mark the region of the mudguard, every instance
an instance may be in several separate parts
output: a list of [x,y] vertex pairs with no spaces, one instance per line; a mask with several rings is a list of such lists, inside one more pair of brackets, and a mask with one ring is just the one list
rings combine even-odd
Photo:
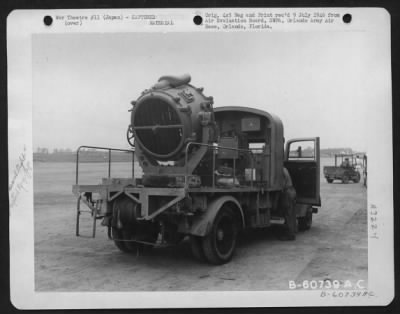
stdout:
[[296,216],[299,217],[304,217],[306,214],[308,210],[311,206],[312,205],[304,204],[298,204],[297,202],[296,207]]
[[236,210],[240,212],[241,222],[241,226],[239,227],[245,228],[245,223],[243,211],[240,204],[234,197],[230,196],[223,196],[210,202],[208,206],[207,211],[202,215],[195,219],[189,231],[189,234],[200,236],[206,236],[210,231],[214,220],[218,212],[226,202],[235,204]]

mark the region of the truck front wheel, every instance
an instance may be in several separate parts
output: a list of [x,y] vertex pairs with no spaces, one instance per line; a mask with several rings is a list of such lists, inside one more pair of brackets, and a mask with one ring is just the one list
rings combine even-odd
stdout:
[[208,235],[205,236],[202,241],[202,245],[205,257],[211,263],[216,265],[227,263],[232,257],[236,246],[236,242],[238,231],[238,227],[236,222],[234,213],[229,206],[225,205],[219,211],[214,220],[211,230]]
[[301,231],[305,231],[310,229],[312,225],[312,208],[311,210],[307,210],[306,215],[298,218],[298,230]]

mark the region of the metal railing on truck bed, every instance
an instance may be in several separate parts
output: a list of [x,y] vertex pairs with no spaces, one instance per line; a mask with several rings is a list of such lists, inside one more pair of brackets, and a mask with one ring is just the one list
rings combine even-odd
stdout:
[[[95,237],[96,229],[96,220],[104,217],[101,215],[102,199],[100,199],[93,201],[91,197],[92,191],[86,191],[84,194],[86,199],[82,198],[82,192],[79,187],[79,176],[80,154],[83,149],[90,149],[96,151],[103,150],[108,152],[108,180],[112,179],[111,178],[111,174],[112,152],[115,151],[121,152],[132,153],[132,180],[135,176],[135,169],[134,164],[135,160],[134,155],[134,150],[113,148],[93,146],[87,146],[86,145],[78,147],[76,154],[76,168],[75,183],[75,187],[79,194],[77,202],[76,232],[76,236],[80,236],[79,230],[80,224],[79,225],[80,217],[81,213],[90,213],[93,218],[92,235],[93,239]],[[90,210],[81,210],[81,202],[82,200]],[[82,185],[82,189],[86,189],[84,185]],[[90,192],[90,196],[86,194]]]
[[132,153],[132,178],[134,178],[134,150],[125,149],[111,148],[106,147],[88,146],[81,146],[77,149],[76,156],[76,177],[75,184],[79,186],[79,164],[80,160],[79,158],[81,150],[84,149],[103,150],[108,151],[108,179],[112,178],[111,177],[111,161],[112,163],[111,156],[111,152],[114,151],[125,152]]

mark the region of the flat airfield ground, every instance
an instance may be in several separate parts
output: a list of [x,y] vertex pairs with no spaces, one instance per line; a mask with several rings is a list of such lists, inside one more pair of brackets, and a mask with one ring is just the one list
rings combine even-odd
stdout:
[[[234,256],[231,262],[220,266],[215,266],[198,262],[191,255],[189,243],[185,241],[175,247],[154,249],[141,256],[122,253],[107,237],[106,228],[98,224],[96,238],[77,238],[75,234],[76,200],[71,191],[75,176],[73,163],[35,163],[34,167],[35,291],[210,291],[235,290],[239,291],[258,290],[289,290],[289,280],[300,284],[306,281],[349,281],[353,284],[362,279],[362,285],[366,287],[368,283],[367,214],[367,189],[360,183],[341,184],[338,180],[329,185],[321,175],[321,192],[322,206],[317,214],[313,215],[313,227],[308,231],[298,233],[296,241],[282,242],[275,237],[280,230],[281,226],[245,232],[241,237]],[[87,165],[82,167],[82,173],[90,183],[97,183],[102,174],[92,171],[100,165]],[[91,216],[87,214],[81,216],[82,234],[91,235]],[[324,164],[331,164],[330,158],[322,161],[321,170]]]

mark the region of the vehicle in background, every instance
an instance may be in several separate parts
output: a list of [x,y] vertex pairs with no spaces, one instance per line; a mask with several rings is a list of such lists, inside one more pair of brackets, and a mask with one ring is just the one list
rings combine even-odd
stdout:
[[336,180],[340,180],[344,183],[348,183],[350,181],[357,183],[360,181],[361,177],[358,167],[360,165],[358,162],[359,155],[355,154],[335,154],[335,166],[324,166],[323,170],[324,176],[329,184]]

